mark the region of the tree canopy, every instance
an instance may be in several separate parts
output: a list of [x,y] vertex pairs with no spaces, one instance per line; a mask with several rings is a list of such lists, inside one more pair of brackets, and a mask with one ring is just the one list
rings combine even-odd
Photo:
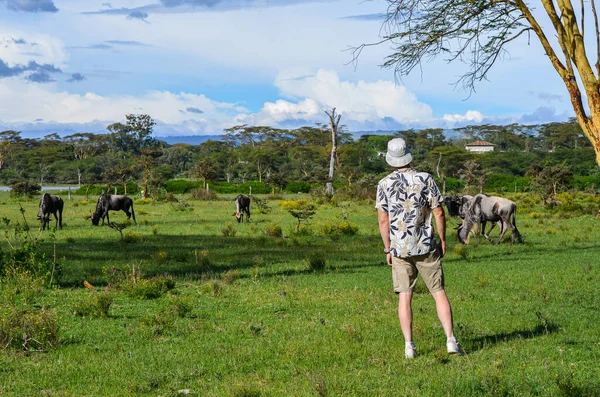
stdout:
[[[385,58],[384,67],[393,68],[398,76],[407,75],[422,62],[438,57],[450,62],[459,61],[467,65],[467,71],[455,82],[471,92],[477,83],[484,79],[492,67],[513,42],[521,37],[536,37],[545,51],[545,55],[562,80],[570,96],[572,106],[582,131],[592,144],[596,154],[596,163],[600,166],[600,29],[594,1],[573,3],[569,0],[542,0],[538,1],[511,0],[387,0],[387,9],[381,42],[359,45],[354,51],[355,58],[368,45],[391,44],[392,52]],[[542,26],[532,11],[540,3],[551,23]],[[594,50],[586,48],[585,33],[591,30],[593,39],[586,43],[595,46]]]

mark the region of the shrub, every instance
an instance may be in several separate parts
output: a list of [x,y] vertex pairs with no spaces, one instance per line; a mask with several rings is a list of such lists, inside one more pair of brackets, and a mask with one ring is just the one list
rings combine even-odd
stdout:
[[73,310],[73,314],[77,316],[105,317],[109,317],[109,310],[114,300],[113,295],[105,292],[100,292],[87,296],[76,304]]
[[4,237],[8,245],[8,249],[0,251],[0,278],[14,272],[31,275],[34,278],[42,278],[47,284],[52,281],[56,281],[55,269],[55,265],[52,261],[48,259],[45,253],[41,251],[40,244],[40,240],[31,233],[25,218],[25,211],[21,208],[24,224],[21,225],[17,223],[14,228],[10,228],[10,219],[2,218],[7,230],[4,231]]
[[213,295],[215,297],[219,297],[223,295],[225,290],[225,287],[223,282],[219,280],[211,280],[204,284],[203,284],[199,291],[202,293],[209,293]]
[[139,232],[135,232],[131,231],[123,234],[123,242],[128,243],[136,243],[142,240],[144,236]]
[[154,263],[161,265],[165,264],[167,262],[168,256],[168,252],[163,250],[159,250],[151,255],[152,259],[153,259]]
[[50,347],[54,346],[58,340],[58,325],[55,311],[43,308],[41,309],[28,309],[23,307],[11,305],[2,305],[0,308],[0,346],[7,348],[11,347],[16,349],[28,351],[30,350],[39,351],[44,351]]
[[193,301],[191,298],[181,297],[171,297],[169,300],[169,310],[174,313],[174,315],[180,318],[184,318],[190,315],[192,311],[193,305]]
[[277,224],[273,224],[273,225],[268,226],[265,231],[265,233],[269,236],[277,238],[282,238],[283,234],[281,226]]
[[194,210],[193,206],[186,201],[178,198],[176,203],[171,203],[171,208],[175,211],[192,211]]
[[263,214],[267,214],[271,212],[272,208],[268,205],[268,201],[266,199],[262,199],[256,196],[252,196],[252,200],[254,203],[259,213]]
[[10,196],[14,197],[18,197],[22,196],[26,197],[31,196],[38,194],[41,190],[41,186],[37,184],[26,181],[18,181],[11,184]]
[[150,279],[146,279],[132,280],[129,282],[121,285],[127,294],[132,297],[146,299],[156,299],[161,297],[169,291],[175,288],[176,284],[174,279],[169,276],[161,276],[163,275]]
[[211,261],[209,257],[209,251],[207,250],[200,250],[200,251],[196,249],[195,251],[194,249],[195,264],[205,269],[209,269],[212,265]]
[[233,237],[236,235],[237,231],[234,226],[232,222],[226,222],[224,227],[221,230],[222,233],[224,237]]
[[198,188],[191,191],[191,197],[194,199],[199,200],[203,200],[207,201],[212,200],[216,200],[218,197],[216,193],[211,190],[207,190],[203,188]]
[[340,223],[326,223],[320,225],[320,230],[322,234],[329,236],[338,236],[343,235],[348,236],[355,235],[358,231],[357,225],[348,221],[344,221]]
[[226,284],[231,284],[237,280],[238,278],[239,280],[240,275],[239,271],[234,269],[231,269],[221,275],[221,280]]
[[314,255],[306,259],[308,270],[317,272],[324,271],[326,267],[327,263],[326,259],[322,256]]
[[285,190],[288,192],[296,194],[299,193],[309,193],[312,187],[310,183],[308,182],[303,181],[300,181],[296,182],[292,182],[286,185]]

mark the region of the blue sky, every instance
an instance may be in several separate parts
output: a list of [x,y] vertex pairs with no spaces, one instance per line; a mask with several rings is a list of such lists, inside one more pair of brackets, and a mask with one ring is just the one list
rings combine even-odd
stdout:
[[16,129],[28,134],[88,132],[105,132],[106,125],[123,120],[127,113],[147,113],[157,121],[156,136],[218,134],[224,129],[239,124],[262,125],[289,128],[327,122],[324,111],[335,106],[342,115],[342,122],[351,131],[382,130],[433,127],[451,128],[468,124],[563,121],[572,115],[568,94],[535,39],[517,41],[509,49],[511,54],[502,59],[471,96],[451,85],[465,69],[461,64],[447,64],[440,59],[423,65],[421,69],[397,82],[391,70],[378,67],[390,50],[386,45],[364,49],[357,65],[352,63],[350,47],[378,40],[385,1],[339,0],[0,0],[0,129]]

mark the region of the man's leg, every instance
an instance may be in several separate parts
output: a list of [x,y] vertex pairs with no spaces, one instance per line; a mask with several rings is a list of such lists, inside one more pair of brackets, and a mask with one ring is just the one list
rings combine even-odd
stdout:
[[454,336],[453,329],[453,319],[451,305],[444,290],[439,291],[431,293],[435,300],[437,313],[445,332],[447,339],[447,350],[449,354],[454,354],[463,355],[465,354],[460,344]]
[[399,319],[402,331],[404,336],[405,342],[412,342],[412,309],[411,304],[413,292],[400,292],[399,295],[399,302],[398,311]]
[[453,322],[452,311],[451,306],[445,291],[441,290],[442,291],[432,292],[432,295],[435,301],[436,305],[437,314],[441,324],[448,339],[454,336],[453,329]]

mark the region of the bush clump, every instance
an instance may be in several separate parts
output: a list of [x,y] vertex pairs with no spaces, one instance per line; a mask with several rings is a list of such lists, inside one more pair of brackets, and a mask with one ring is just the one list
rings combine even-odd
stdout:
[[358,233],[358,225],[348,221],[344,221],[340,223],[326,223],[320,225],[320,230],[322,234],[329,236],[352,236]]
[[273,224],[273,225],[268,226],[265,231],[265,233],[269,236],[277,238],[282,238],[283,234],[281,226],[277,224]]
[[76,303],[73,309],[73,314],[76,316],[81,316],[100,317],[105,318],[109,316],[109,310],[114,300],[113,295],[106,292],[99,292],[88,296]]
[[12,348],[27,351],[45,351],[49,348],[55,346],[58,340],[58,326],[56,312],[45,308],[39,309],[25,309],[18,305],[2,305],[0,308],[0,345],[4,348]]
[[315,272],[319,272],[324,271],[327,265],[327,261],[325,257],[318,255],[309,256],[306,260],[308,270]]
[[160,275],[151,279],[139,279],[128,282],[121,285],[124,291],[131,297],[145,299],[156,299],[161,297],[175,288],[176,284],[173,277],[164,275]]
[[233,237],[236,235],[237,231],[234,226],[232,222],[226,222],[224,227],[221,230],[223,236],[226,237]]

